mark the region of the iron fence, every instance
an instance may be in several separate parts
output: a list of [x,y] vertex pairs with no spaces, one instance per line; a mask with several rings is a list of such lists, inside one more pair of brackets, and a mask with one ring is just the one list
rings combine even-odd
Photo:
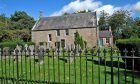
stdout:
[[[85,50],[78,49],[80,50],[72,49],[74,50],[68,49],[47,49],[29,50],[31,49],[25,50],[11,50],[7,49],[0,50],[0,84],[12,84],[16,83],[17,84],[139,84],[140,82],[140,74],[139,70],[140,66],[134,66],[135,64],[135,59],[140,59],[140,57],[136,56],[134,56],[135,52],[132,48],[131,54],[132,52],[131,56],[127,56],[127,50],[124,50],[124,56],[121,56],[120,51],[116,49],[111,48],[103,49],[98,49],[92,48],[94,49],[83,49]],[[131,58],[131,61],[126,61]],[[131,64],[131,66],[128,67],[128,64]]]

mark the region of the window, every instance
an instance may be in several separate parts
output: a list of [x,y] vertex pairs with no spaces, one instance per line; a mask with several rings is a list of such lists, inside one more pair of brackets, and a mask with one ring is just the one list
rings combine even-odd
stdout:
[[52,37],[50,33],[48,36],[48,41],[52,41]]
[[60,36],[60,30],[57,30],[57,36]]
[[67,28],[65,31],[65,35],[69,35],[69,30]]
[[64,48],[65,46],[65,39],[61,39],[61,47]]
[[55,42],[55,46],[56,48],[60,48],[60,42]]
[[106,43],[109,43],[109,38],[106,38]]

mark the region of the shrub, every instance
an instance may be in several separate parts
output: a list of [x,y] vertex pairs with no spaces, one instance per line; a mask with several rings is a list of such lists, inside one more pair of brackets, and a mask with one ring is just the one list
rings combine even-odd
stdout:
[[24,44],[23,40],[17,39],[13,39],[9,41],[8,40],[5,42],[1,42],[0,44],[0,48],[9,47],[11,51],[12,50],[15,49],[17,45],[19,45],[23,47],[24,47],[25,43]]
[[[121,53],[122,57],[123,56],[126,54],[123,52],[125,49],[126,48],[128,52],[127,55],[128,56],[132,56],[132,52],[131,52],[133,48],[135,51],[134,55],[138,57],[140,57],[140,51],[139,53],[140,49],[140,38],[131,38],[129,39],[120,39],[116,41],[116,45],[119,49]],[[140,66],[140,59],[138,58],[139,59],[134,59],[134,63],[135,61],[134,65],[135,69],[140,70],[140,68],[136,66]],[[132,59],[126,59],[127,67],[132,69]],[[123,60],[125,60],[124,58]]]
[[35,45],[35,43],[33,42],[28,42],[25,44],[30,45]]

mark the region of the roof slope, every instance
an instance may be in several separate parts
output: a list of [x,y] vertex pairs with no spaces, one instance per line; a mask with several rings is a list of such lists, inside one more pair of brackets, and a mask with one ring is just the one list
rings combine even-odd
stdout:
[[112,37],[112,32],[107,30],[103,31],[99,31],[99,37],[101,38],[105,38]]
[[81,28],[88,27],[88,28],[92,27],[96,27],[97,25],[96,13],[94,12],[90,12],[92,13],[82,13],[74,14],[59,16],[46,17],[42,17],[37,21],[32,30],[44,30],[59,29],[74,28]]

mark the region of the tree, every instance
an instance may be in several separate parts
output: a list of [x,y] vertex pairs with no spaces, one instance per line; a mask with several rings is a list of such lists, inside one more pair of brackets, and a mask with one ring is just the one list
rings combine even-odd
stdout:
[[99,30],[106,30],[109,26],[109,14],[103,10],[102,12],[101,10],[99,21],[98,20],[99,26]]
[[12,26],[11,29],[15,29],[13,28],[18,29],[27,29],[31,30],[31,29],[33,26],[35,22],[33,18],[28,15],[27,14],[26,12],[22,11],[16,11],[15,13],[11,15],[11,18],[10,18],[12,22]]
[[122,31],[125,27],[126,29],[127,23],[128,18],[130,18],[130,12],[126,10],[117,10],[119,11],[115,11],[109,18],[109,25],[111,25],[112,30],[114,38],[114,40],[121,38],[122,38]]
[[84,43],[87,42],[83,40],[82,35],[81,37],[78,31],[76,31],[75,36],[75,42],[74,42],[77,48],[77,46],[80,46],[83,50],[84,47]]
[[134,22],[135,28],[137,32],[137,36],[140,37],[140,17],[136,17],[134,20]]

